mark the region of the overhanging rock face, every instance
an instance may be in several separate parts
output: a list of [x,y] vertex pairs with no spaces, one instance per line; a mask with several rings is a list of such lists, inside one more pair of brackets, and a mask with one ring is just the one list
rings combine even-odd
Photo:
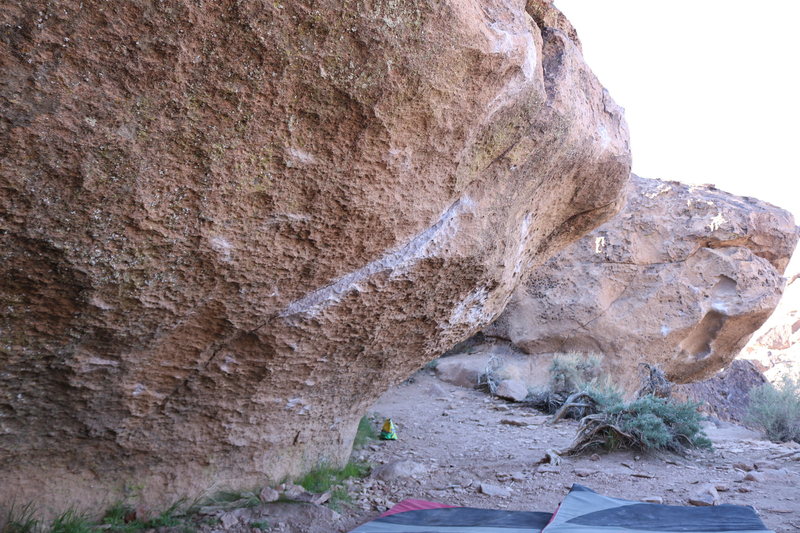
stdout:
[[522,1],[377,2],[370,6],[330,0],[310,2],[129,2],[6,2],[2,11],[3,106],[0,260],[0,501],[33,499],[54,505],[118,500],[124,487],[137,487],[151,503],[227,485],[244,486],[298,474],[324,459],[338,462],[347,458],[359,416],[379,394],[449,346],[489,323],[503,308],[522,274],[615,213],[630,169],[627,131],[620,111],[586,67],[568,22],[546,2]]
[[689,382],[707,378],[733,360],[753,333],[770,316],[781,298],[784,280],[781,276],[798,241],[798,231],[790,213],[752,198],[739,197],[710,187],[690,187],[682,184],[634,177],[628,185],[627,203],[619,215],[552,258],[517,289],[506,311],[484,334],[504,340],[524,352],[548,359],[552,354],[571,351],[603,354],[615,377],[631,391],[639,386],[638,362],[658,364],[674,382]]

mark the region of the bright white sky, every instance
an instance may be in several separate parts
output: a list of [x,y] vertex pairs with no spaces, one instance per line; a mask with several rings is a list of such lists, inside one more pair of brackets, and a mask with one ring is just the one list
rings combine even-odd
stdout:
[[[587,63],[624,109],[631,133],[634,172],[644,177],[678,180],[687,183],[714,183],[718,188],[741,195],[752,196],[791,210],[800,224],[800,56],[800,0],[554,0],[556,4],[577,29]],[[791,270],[800,270],[800,254],[796,253]]]

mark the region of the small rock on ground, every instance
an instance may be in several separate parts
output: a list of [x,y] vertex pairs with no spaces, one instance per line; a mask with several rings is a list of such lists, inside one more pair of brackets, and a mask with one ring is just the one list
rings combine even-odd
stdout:
[[506,425],[516,426],[521,427],[526,427],[530,424],[526,421],[518,419],[514,419],[504,418],[505,419],[501,419],[500,423]]
[[427,468],[423,465],[410,460],[400,460],[388,463],[376,469],[373,474],[374,478],[385,481],[401,478],[408,478],[417,475],[423,475],[427,473]]
[[227,512],[222,514],[219,518],[221,526],[225,529],[230,529],[237,525],[239,521],[238,517],[231,512]]
[[748,472],[748,473],[744,475],[743,480],[747,481],[762,482],[764,481],[764,476],[762,473],[754,472]]
[[481,483],[479,486],[479,492],[488,496],[497,497],[507,497],[511,495],[511,489],[499,486],[486,483]]
[[523,381],[514,379],[504,380],[500,382],[495,393],[499,397],[501,398],[518,402],[525,400],[528,394],[528,390],[527,386]]
[[270,503],[278,500],[280,496],[279,492],[273,488],[269,487],[264,487],[259,494],[259,499],[264,503]]
[[719,495],[716,489],[713,485],[702,485],[693,495],[689,497],[688,501],[691,505],[700,506],[711,506],[716,505],[719,501]]

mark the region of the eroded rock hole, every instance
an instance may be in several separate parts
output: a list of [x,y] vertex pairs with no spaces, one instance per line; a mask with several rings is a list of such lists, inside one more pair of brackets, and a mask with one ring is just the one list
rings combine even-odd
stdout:
[[713,288],[711,292],[712,296],[716,298],[731,296],[735,296],[737,293],[737,282],[733,279],[724,275],[720,275],[719,280]]
[[707,358],[711,353],[711,343],[714,341],[728,316],[718,311],[713,310],[706,313],[706,314],[700,322],[684,340],[679,345],[681,353],[688,354],[697,361]]

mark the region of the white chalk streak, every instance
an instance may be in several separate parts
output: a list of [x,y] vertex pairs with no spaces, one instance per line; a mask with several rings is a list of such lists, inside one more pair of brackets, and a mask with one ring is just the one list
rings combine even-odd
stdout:
[[336,281],[324,287],[315,290],[289,304],[279,315],[282,318],[297,314],[304,313],[314,316],[321,309],[332,303],[340,302],[342,296],[352,290],[360,290],[359,283],[379,272],[396,269],[425,257],[429,257],[431,251],[430,246],[435,245],[438,237],[451,235],[455,233],[451,227],[454,220],[463,210],[472,207],[472,200],[466,196],[457,200],[443,213],[435,224],[413,238],[410,242],[372,262],[352,272],[341,277]]

